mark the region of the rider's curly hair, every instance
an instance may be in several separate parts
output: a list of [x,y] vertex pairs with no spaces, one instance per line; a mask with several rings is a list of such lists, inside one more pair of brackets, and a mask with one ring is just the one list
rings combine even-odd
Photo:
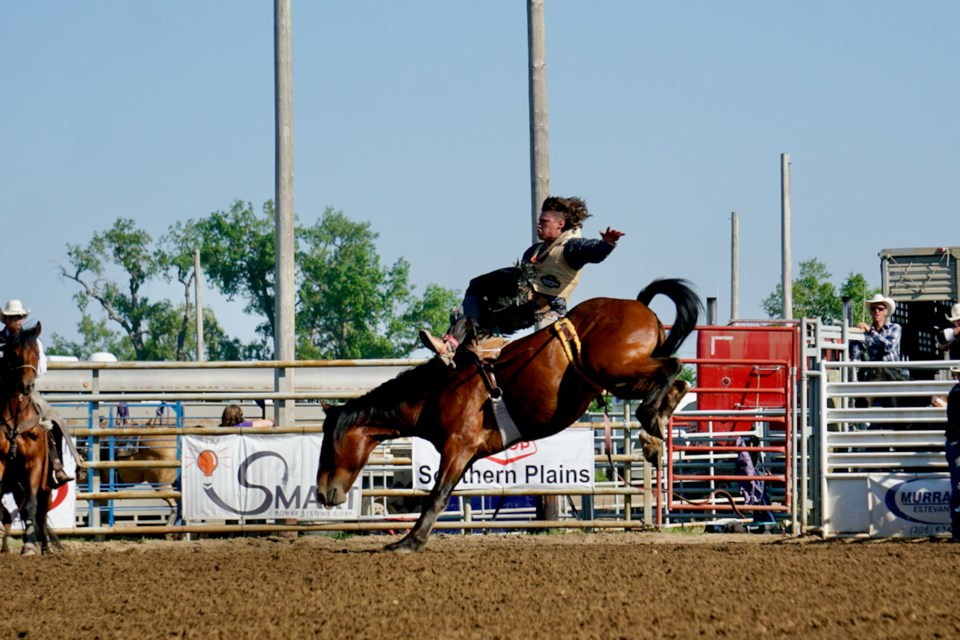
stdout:
[[555,211],[563,214],[565,222],[564,229],[575,229],[580,228],[585,220],[590,216],[585,201],[577,197],[560,197],[552,196],[545,199],[540,211]]

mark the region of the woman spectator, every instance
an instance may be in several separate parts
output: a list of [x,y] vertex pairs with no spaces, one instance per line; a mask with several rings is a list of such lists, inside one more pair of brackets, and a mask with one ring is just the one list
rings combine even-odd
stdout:
[[246,420],[244,418],[242,409],[239,405],[231,404],[223,410],[220,427],[270,427],[274,426],[273,421],[265,418]]

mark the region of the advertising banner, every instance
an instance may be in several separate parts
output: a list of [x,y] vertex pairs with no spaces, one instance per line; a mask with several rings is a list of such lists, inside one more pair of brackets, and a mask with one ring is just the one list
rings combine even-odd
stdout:
[[[47,519],[49,526],[54,529],[74,529],[76,525],[76,482],[70,482],[52,491],[50,498],[50,508]],[[13,517],[13,527],[22,530],[23,526],[19,516],[16,503],[12,494],[5,494],[2,498],[4,505]],[[76,476],[76,463],[68,447],[63,446],[62,462],[65,470],[72,476]]]
[[948,474],[918,477],[912,474],[870,474],[868,482],[868,497],[871,522],[870,535],[878,537],[923,537],[950,532],[950,519],[949,506],[950,486]]
[[[594,483],[594,454],[593,431],[584,429],[570,429],[545,439],[534,441],[521,441],[502,452],[477,461],[465,473],[456,489],[498,489],[518,487],[541,488],[592,488]],[[414,485],[416,489],[428,490],[432,488],[438,473],[440,456],[431,443],[414,437],[413,447]]]
[[352,487],[344,504],[331,508],[321,507],[316,498],[316,478],[322,435],[272,435],[187,436],[183,437],[182,470],[183,520],[266,519],[294,519],[305,521],[357,519],[360,511],[360,481]]

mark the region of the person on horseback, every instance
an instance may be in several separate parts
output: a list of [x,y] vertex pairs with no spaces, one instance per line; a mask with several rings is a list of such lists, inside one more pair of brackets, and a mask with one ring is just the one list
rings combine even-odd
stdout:
[[[62,429],[62,419],[56,411],[34,389],[30,397],[41,418],[40,425],[54,437],[47,437],[52,470],[52,482],[55,488],[75,479],[64,470],[61,460],[62,443],[64,435]],[[12,299],[7,301],[0,314],[2,314],[3,328],[0,332],[0,355],[7,341],[19,333],[23,326],[24,321],[29,314],[29,310],[24,308],[21,301],[16,299]],[[41,343],[38,339],[39,354],[40,358],[37,373],[38,378],[46,372],[46,357]]]
[[584,221],[590,215],[583,199],[551,196],[543,202],[536,229],[539,241],[526,250],[517,265],[497,270],[472,279],[467,289],[461,306],[451,314],[451,326],[442,338],[434,337],[428,330],[420,330],[419,337],[424,346],[435,353],[447,366],[454,367],[453,357],[461,344],[472,346],[477,340],[496,334],[504,335],[535,325],[550,313],[565,316],[568,299],[578,283],[581,269],[588,263],[600,263],[611,253],[624,233],[610,227],[600,233],[601,240],[580,238],[580,230]]

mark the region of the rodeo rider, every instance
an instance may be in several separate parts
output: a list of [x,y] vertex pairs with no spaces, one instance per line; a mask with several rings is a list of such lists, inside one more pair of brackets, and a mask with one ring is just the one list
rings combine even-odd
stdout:
[[442,338],[434,337],[426,329],[419,332],[420,341],[450,367],[454,367],[453,358],[461,342],[468,348],[478,340],[493,334],[508,334],[535,324],[552,312],[560,316],[565,314],[568,300],[579,280],[580,271],[586,264],[602,262],[612,251],[624,233],[609,227],[600,233],[601,240],[580,238],[581,225],[589,215],[585,202],[580,198],[548,197],[543,203],[536,227],[539,242],[528,248],[517,265],[487,273],[471,280],[460,308],[451,315],[451,326]]
[[[75,479],[63,469],[59,451],[62,447],[62,443],[64,435],[61,427],[63,420],[55,410],[39,395],[35,387],[31,394],[30,398],[41,417],[40,426],[53,436],[47,438],[49,453],[52,463],[52,486],[56,488]],[[7,341],[19,333],[23,326],[24,321],[29,314],[29,310],[24,308],[21,301],[16,299],[11,299],[6,302],[2,311],[3,328],[0,332],[0,355]],[[42,376],[46,371],[46,358],[42,344],[38,338],[37,342],[39,349],[39,363],[36,377]]]

